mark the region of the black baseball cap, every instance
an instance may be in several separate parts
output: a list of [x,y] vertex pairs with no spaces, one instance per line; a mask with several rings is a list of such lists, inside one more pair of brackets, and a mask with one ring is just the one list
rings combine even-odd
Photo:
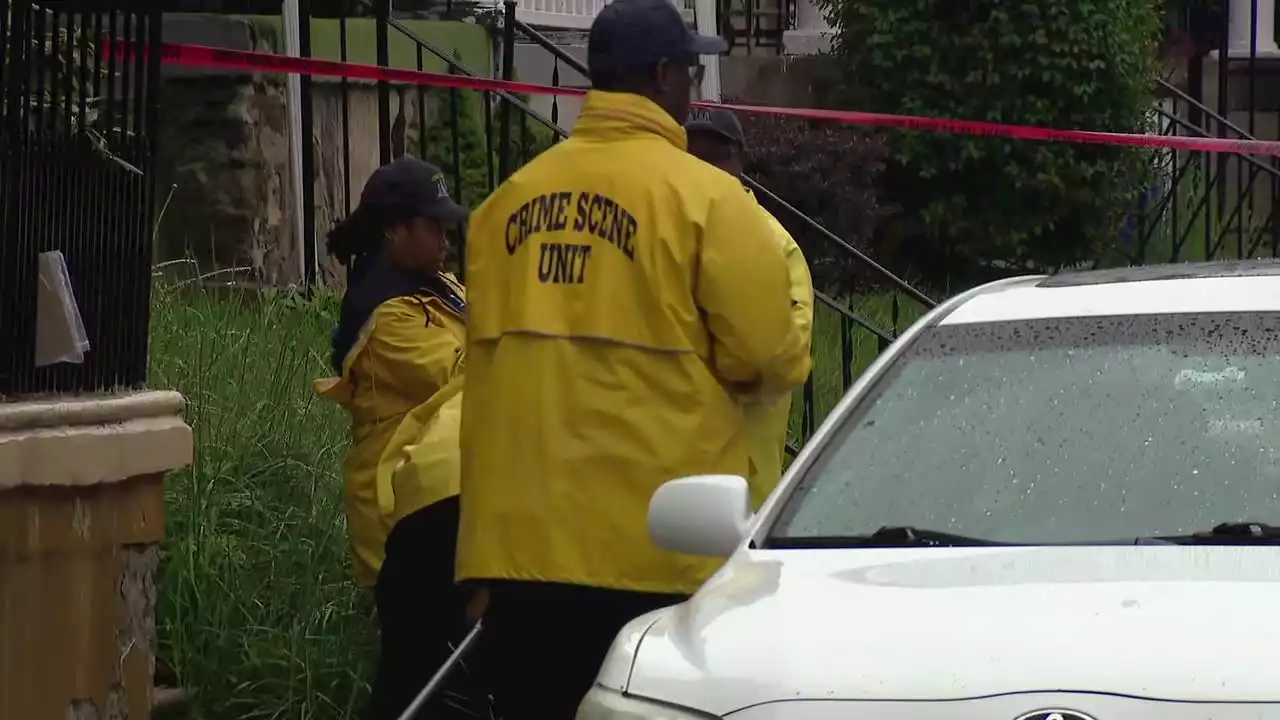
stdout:
[[446,179],[440,168],[411,156],[403,156],[373,171],[361,194],[360,205],[374,205],[395,208],[412,216],[434,219],[452,223],[461,222],[468,217],[470,211],[454,202],[449,195]]
[[590,29],[588,41],[588,67],[593,71],[601,70],[615,72],[641,69],[652,66],[665,59],[693,58],[699,55],[717,55],[728,51],[728,46],[722,37],[700,35],[690,30],[681,14],[671,0],[614,0],[599,11]]
[[740,122],[733,112],[723,109],[716,109],[708,110],[694,107],[690,112],[690,120],[685,124],[686,133],[704,132],[716,135],[732,143],[745,150],[746,146],[744,131]]

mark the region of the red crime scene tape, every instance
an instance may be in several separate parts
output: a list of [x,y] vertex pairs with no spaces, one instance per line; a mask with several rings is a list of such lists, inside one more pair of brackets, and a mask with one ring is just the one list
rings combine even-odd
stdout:
[[[767,114],[874,127],[885,127],[916,131],[1082,144],[1162,148],[1215,153],[1233,153],[1280,157],[1280,142],[1274,141],[1192,137],[1057,129],[989,122],[839,110],[734,104],[695,103],[699,107],[728,109],[749,114]],[[198,68],[286,74],[295,73],[313,76],[367,80],[421,85],[439,88],[505,92],[535,95],[580,96],[587,92],[580,89],[376,66],[370,65],[194,45],[165,43],[160,46],[162,62],[171,65]],[[123,57],[133,56],[133,47],[127,42],[104,43],[104,51]]]

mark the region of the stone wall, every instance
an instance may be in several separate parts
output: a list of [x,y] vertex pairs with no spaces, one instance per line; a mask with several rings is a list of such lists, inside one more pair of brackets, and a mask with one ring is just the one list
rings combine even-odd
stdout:
[[0,403],[0,609],[0,719],[134,720],[151,716],[156,645],[155,608],[158,553],[164,526],[164,474],[192,462],[192,431],[181,418],[185,401],[173,391],[140,393]]
[[[169,202],[160,223],[158,261],[192,258],[203,272],[236,268],[253,279],[271,285],[298,283],[302,259],[296,236],[284,81],[280,79],[226,75],[166,80],[159,183]],[[347,213],[348,201],[354,206],[365,181],[380,163],[376,88],[369,84],[352,84],[347,87],[349,133],[343,130],[341,87],[335,82],[318,82],[312,86],[317,248],[325,272],[336,275],[337,269],[324,263],[324,231]],[[405,102],[406,133],[416,134],[419,124],[415,102]],[[345,187],[344,157],[350,157],[349,187]],[[392,93],[392,113],[399,112],[399,97]]]
[[196,261],[201,272],[240,267],[253,268],[254,274],[271,282],[296,280],[296,261],[291,259],[293,198],[290,193],[289,143],[283,83],[276,79],[225,75],[166,79],[163,90],[166,103],[162,111],[158,183],[165,207],[158,228],[157,262],[188,258]]
[[[277,76],[164,67],[159,135],[158,185],[163,211],[157,229],[155,261],[175,267],[190,267],[173,261],[191,260],[201,273],[234,271],[237,279],[272,285],[298,284],[302,276],[302,259],[296,229],[285,78]],[[380,163],[376,85],[351,81],[346,88],[348,119],[344,130],[342,111],[344,92],[341,82],[319,79],[312,86],[317,254],[325,277],[340,278],[339,269],[324,259],[324,232],[355,203],[367,178]],[[248,19],[205,15],[168,15],[165,20],[165,41],[273,52],[279,39],[269,36]],[[398,144],[416,136],[420,127],[417,89],[396,86],[392,93],[392,117],[404,110]],[[434,117],[438,110],[427,103],[428,115]]]

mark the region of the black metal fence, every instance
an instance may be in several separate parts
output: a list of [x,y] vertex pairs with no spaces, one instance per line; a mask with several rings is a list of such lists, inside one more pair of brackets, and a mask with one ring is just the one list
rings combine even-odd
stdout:
[[[455,195],[463,203],[475,204],[524,163],[568,134],[560,125],[562,101],[554,95],[540,112],[529,98],[503,92],[432,89],[421,85],[404,86],[378,82],[379,148],[382,162],[403,154],[415,154],[444,168]],[[836,298],[818,292],[817,323],[824,328],[829,347],[815,348],[815,371],[804,388],[795,414],[793,450],[807,438],[864,366],[917,317],[934,304],[929,297],[787,204],[785,188],[775,193],[750,180],[759,195],[772,198],[792,217],[788,224],[801,225],[876,278],[877,317],[871,317],[858,298]],[[586,77],[586,67],[552,40],[518,19],[516,2],[506,2],[491,11],[473,11],[476,23],[489,27],[497,48],[495,74],[505,79],[516,79],[516,49],[523,48],[525,62],[540,51],[551,66],[551,85],[559,87],[566,77],[575,79],[580,88]],[[376,0],[373,6],[378,65],[390,65],[392,42],[408,42],[415,55],[417,70],[443,65],[449,74],[476,77],[487,75],[416,32],[410,24],[394,16],[388,0]],[[315,179],[309,166],[317,151],[307,83],[303,84],[302,102],[304,185],[314,195]],[[348,94],[353,86],[343,81],[341,88],[343,186],[349,189],[343,204],[350,211],[353,184],[349,175],[352,159]],[[338,16],[341,60],[348,60],[347,16]],[[303,201],[306,227],[316,227],[314,196]],[[305,55],[310,51],[310,29],[304,21],[299,50]],[[309,0],[300,0],[303,18],[310,9]],[[317,281],[313,273],[306,282]]]
[[[1280,256],[1280,229],[1274,208],[1280,189],[1280,163],[1276,159],[1232,153],[1165,151],[1156,153],[1151,182],[1136,204],[1135,211],[1122,231],[1115,251],[1099,264],[1129,264],[1270,257]],[[1165,45],[1165,76],[1154,79],[1160,102],[1153,112],[1151,131],[1166,135],[1253,140],[1260,134],[1274,139],[1280,131],[1280,88],[1275,71],[1277,56],[1274,27],[1263,27],[1269,15],[1260,11],[1260,3],[1270,0],[1253,0],[1245,11],[1233,16],[1229,2],[1214,0],[1193,0],[1172,6]]]
[[[1175,152],[1157,154],[1150,189],[1139,198],[1114,250],[1098,264],[1118,264],[1275,255],[1280,239],[1272,210],[1279,173],[1275,162],[1242,155]],[[417,154],[444,168],[460,201],[474,205],[531,157],[566,135],[560,126],[566,101],[554,97],[537,101],[500,92],[452,90],[378,83],[378,151],[383,162],[403,153]],[[815,371],[801,394],[794,430],[797,439],[806,438],[866,365],[912,321],[934,304],[930,297],[787,204],[787,188],[761,188],[754,189],[790,217],[779,218],[824,243],[872,277],[878,306],[869,309],[863,297],[834,297],[819,293],[817,315],[826,347],[815,347]],[[1164,100],[1152,110],[1153,131],[1193,136],[1253,138],[1257,118],[1279,109],[1263,100],[1274,93],[1261,66],[1267,48],[1244,51],[1229,39],[1225,6],[1213,11],[1186,10],[1178,21],[1198,38],[1196,50],[1185,59],[1184,77],[1156,80]],[[551,69],[551,85],[585,85],[586,68],[566,49],[519,19],[514,1],[488,8],[448,3],[436,18],[457,20],[464,12],[489,31],[496,44],[491,68],[476,67],[423,36],[385,0],[374,0],[371,9],[375,29],[377,64],[392,65],[392,45],[407,42],[419,69],[442,68],[452,75],[516,77],[516,67],[537,53]],[[342,126],[343,210],[350,210],[353,183],[347,94],[352,85],[342,82]],[[303,119],[304,163],[315,163],[313,120],[304,80]],[[316,237],[333,218],[316,218],[313,200],[303,205],[308,237]],[[337,12],[342,60],[348,60],[346,5]],[[302,22],[302,54],[309,53],[309,28]],[[1205,61],[1214,50],[1230,59],[1216,64]],[[304,166],[303,174],[311,193],[314,167]],[[304,18],[310,10],[311,0],[300,0]]]
[[[471,91],[379,82],[376,86],[378,115],[378,152],[382,163],[404,154],[414,155],[440,166],[448,176],[454,198],[463,204],[477,204],[516,169],[564,135],[554,120],[534,111],[526,98],[499,91]],[[336,154],[342,177],[338,184],[342,196],[330,218],[317,218],[315,161],[322,149],[316,143],[314,103],[317,81],[305,77],[301,79],[302,169],[304,189],[303,222],[305,238],[322,237],[328,223],[351,210],[363,179],[353,176],[352,168],[359,165],[353,146],[352,95],[360,86],[345,79],[338,81],[341,148],[326,147],[323,151]],[[421,70],[440,70],[460,76],[489,77],[490,67],[473,68],[467,60],[416,32],[410,19],[393,16],[390,0],[376,0],[372,3],[376,64]],[[465,15],[497,36],[505,15],[502,10],[461,3],[443,2],[438,19],[459,19]],[[371,18],[352,15],[355,4],[338,2],[323,19],[337,22],[338,60],[352,60],[353,22],[367,22]],[[307,288],[317,282],[319,269],[324,263],[319,242],[304,247]],[[306,21],[300,24],[299,53],[304,56],[312,54],[312,29]],[[505,45],[500,58],[504,77],[511,77],[510,47]],[[319,18],[309,0],[299,0],[299,16]],[[392,47],[402,50],[393,64]]]
[[[103,3],[64,2],[46,5],[24,0],[0,0],[0,205],[0,392],[0,396],[53,392],[92,391],[141,385],[146,375],[150,287],[152,222],[156,201],[150,163],[155,151],[150,139],[158,110],[159,58],[122,60],[101,50],[109,37],[148,45],[160,43],[160,12],[103,11]],[[39,254],[57,250],[63,255],[90,346],[81,364],[64,363],[35,367],[38,284]]]

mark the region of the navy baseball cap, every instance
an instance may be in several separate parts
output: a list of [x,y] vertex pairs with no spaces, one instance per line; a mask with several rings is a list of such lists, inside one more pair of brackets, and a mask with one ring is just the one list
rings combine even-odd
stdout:
[[690,30],[681,14],[671,0],[614,0],[600,10],[591,26],[588,41],[588,65],[591,70],[622,71],[637,70],[652,66],[665,59],[695,58],[700,55],[717,55],[728,51],[728,46],[722,37],[700,35]]
[[742,148],[746,150],[745,134],[742,126],[735,114],[728,110],[722,109],[714,109],[710,110],[695,108],[690,110],[690,120],[685,124],[686,133],[704,132],[716,135]]
[[376,205],[386,207],[393,207],[414,217],[430,218],[452,223],[461,222],[468,217],[470,211],[451,200],[444,174],[438,167],[411,156],[403,156],[373,171],[361,194],[360,205]]

